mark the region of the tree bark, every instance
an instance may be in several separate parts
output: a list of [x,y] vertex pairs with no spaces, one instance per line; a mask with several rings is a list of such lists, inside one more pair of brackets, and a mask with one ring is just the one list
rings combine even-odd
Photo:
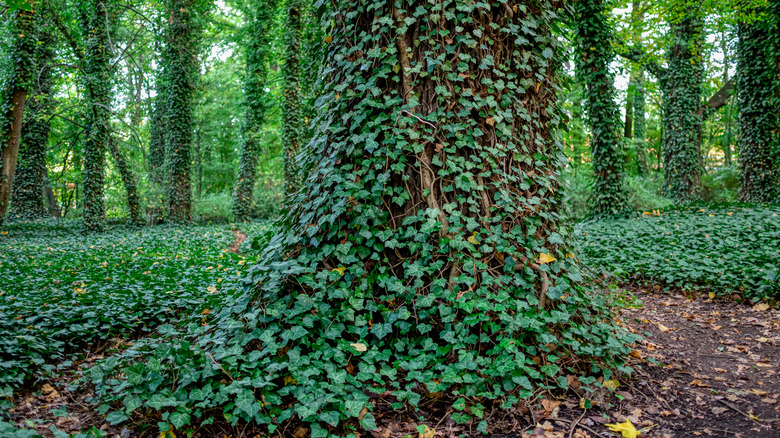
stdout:
[[37,4],[31,1],[32,11],[18,10],[14,12],[10,27],[12,44],[7,55],[14,61],[5,73],[8,86],[6,95],[8,100],[2,104],[2,115],[4,119],[0,124],[0,226],[9,208],[13,182],[17,164],[26,99],[36,71],[35,67],[36,33],[36,14]]
[[116,141],[113,137],[109,137],[109,148],[112,156],[125,188],[129,216],[129,222],[134,225],[138,225],[142,224],[140,206],[135,177],[127,162],[122,154]]

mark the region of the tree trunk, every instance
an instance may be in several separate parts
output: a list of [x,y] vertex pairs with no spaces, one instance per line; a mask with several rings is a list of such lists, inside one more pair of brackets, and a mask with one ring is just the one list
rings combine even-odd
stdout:
[[633,103],[634,113],[634,142],[637,158],[637,174],[640,176],[645,176],[649,173],[649,169],[647,145],[646,117],[645,112],[646,104],[645,85],[644,72],[640,69],[638,73]]
[[89,106],[87,113],[87,133],[83,148],[84,159],[83,178],[83,229],[88,232],[100,231],[104,228],[105,212],[104,198],[105,158],[109,141],[110,131],[112,75],[111,70],[112,45],[109,41],[111,19],[114,13],[112,0],[91,0],[89,6],[81,11],[82,26],[85,31],[84,79],[86,92],[86,101]]
[[24,219],[37,219],[47,215],[43,194],[44,177],[46,170],[47,145],[51,124],[49,99],[52,91],[51,62],[54,54],[50,35],[46,35],[42,38],[41,45],[38,51],[37,68],[37,77],[34,88],[36,92],[26,105],[28,109],[22,129],[18,164],[14,180],[14,184],[12,192],[13,216]]
[[48,176],[48,172],[46,168],[44,168],[44,173],[43,194],[49,213],[49,215],[58,218],[61,216],[59,206],[55,195],[52,188],[51,183]]
[[288,3],[286,17],[284,39],[285,48],[283,72],[283,92],[282,109],[283,113],[282,136],[284,144],[285,176],[285,194],[290,194],[300,190],[302,183],[302,177],[296,157],[298,155],[304,128],[301,95],[302,90],[300,65],[302,26],[302,5],[300,0],[292,0]]
[[[737,66],[738,94],[740,105],[739,121],[741,132],[739,144],[741,175],[740,200],[747,202],[774,202],[779,200],[780,192],[778,185],[780,178],[776,153],[773,143],[780,127],[777,103],[774,99],[778,79],[773,67],[771,50],[772,44],[769,24],[771,20],[763,21],[748,21],[743,19],[738,25],[739,39],[737,49],[738,62]],[[762,16],[761,11],[749,6],[745,0],[740,3],[742,16]]]
[[607,16],[607,10],[602,0],[584,0],[575,3],[575,9],[578,16],[577,35],[578,39],[577,76],[585,84],[588,103],[588,119],[592,132],[591,144],[593,159],[593,176],[592,213],[597,216],[616,214],[628,208],[624,184],[624,153],[619,135],[620,128],[619,111],[614,101],[615,94],[614,79],[609,70],[609,66],[614,56],[610,43],[612,32]]
[[663,190],[666,196],[673,198],[677,203],[682,204],[696,200],[700,197],[701,163],[699,148],[699,140],[702,123],[701,104],[704,72],[700,54],[702,43],[702,20],[697,9],[689,9],[684,5],[680,5],[687,11],[671,24],[674,35],[674,43],[667,52],[668,67],[659,79],[663,96],[665,139],[663,148],[665,179]]
[[265,92],[267,73],[268,51],[270,47],[272,18],[276,8],[275,0],[259,0],[254,3],[254,17],[248,25],[250,29],[250,37],[247,50],[245,94],[245,115],[241,130],[240,161],[233,199],[233,211],[235,222],[242,222],[248,220],[251,211],[254,187],[256,181],[260,135],[260,131],[265,121],[268,104]]
[[140,206],[135,177],[127,162],[124,158],[115,139],[112,136],[109,140],[109,145],[110,151],[125,188],[129,215],[129,222],[134,225],[139,225],[142,223],[140,211]]
[[165,179],[166,147],[167,115],[167,87],[165,84],[165,74],[163,66],[158,66],[158,71],[155,81],[155,86],[156,94],[151,115],[150,127],[149,154],[149,176],[152,183],[156,186],[160,186],[164,183]]
[[195,30],[194,15],[194,0],[167,0],[168,26],[168,39],[166,46],[166,60],[167,110],[166,133],[168,199],[168,218],[174,222],[186,222],[191,220],[192,191],[190,177],[190,152],[193,136],[194,95],[198,71],[198,63],[196,55],[197,40],[198,36]]
[[36,15],[35,11],[38,5],[30,0],[32,11],[18,10],[13,13],[8,30],[10,34],[7,41],[11,40],[11,46],[8,51],[7,57],[14,60],[3,74],[6,87],[3,91],[4,100],[0,109],[0,113],[4,119],[0,122],[0,224],[1,226],[9,207],[14,178],[18,157],[26,99],[36,73],[35,56],[37,37]]

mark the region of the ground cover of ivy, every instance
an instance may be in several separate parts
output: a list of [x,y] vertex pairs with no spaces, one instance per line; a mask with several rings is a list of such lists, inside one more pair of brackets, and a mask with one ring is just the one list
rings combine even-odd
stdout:
[[[246,255],[227,251],[237,237],[231,225],[133,228],[121,225],[110,227],[107,232],[86,237],[80,235],[78,222],[57,221],[53,222],[7,225],[0,232],[0,331],[4,334],[0,347],[0,390],[6,395],[48,373],[67,368],[87,350],[96,351],[113,338],[128,340],[144,336],[160,324],[205,317],[201,313],[217,306],[215,301],[234,292],[237,287],[236,276],[242,272]],[[267,226],[263,223],[241,225],[241,231],[255,235]]]
[[693,290],[709,291],[718,294],[738,294],[752,300],[780,298],[780,206],[764,206],[729,204],[711,204],[642,212],[631,218],[599,221],[580,224],[576,229],[583,265],[623,277],[629,277],[642,282]]

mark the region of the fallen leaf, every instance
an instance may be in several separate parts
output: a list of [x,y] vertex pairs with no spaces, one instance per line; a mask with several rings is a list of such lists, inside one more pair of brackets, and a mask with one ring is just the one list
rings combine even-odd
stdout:
[[207,287],[207,291],[211,294],[216,293],[216,287],[212,285]]
[[550,254],[548,253],[544,253],[539,256],[540,263],[545,264],[550,263],[556,260],[557,259]]
[[658,323],[658,328],[663,332],[669,332],[669,328],[660,323]]
[[765,303],[759,303],[753,307],[754,310],[761,311],[765,311],[769,309],[770,308],[769,304]]
[[604,381],[603,386],[606,388],[610,390],[614,390],[618,388],[619,386],[619,381],[615,379],[612,380]]
[[476,238],[476,237],[478,233],[475,230],[471,236],[467,238],[467,241],[472,244],[474,245],[478,245],[479,243],[479,242]]
[[367,351],[367,347],[365,344],[361,343],[352,343],[349,345],[356,349],[355,350],[359,352],[363,352]]
[[345,274],[346,268],[343,266],[336,268],[331,271],[333,272],[337,272],[341,275],[343,276]]
[[434,438],[436,432],[435,428],[431,428],[426,425],[421,425],[423,426],[418,427],[418,438]]
[[625,423],[615,424],[605,424],[609,429],[614,432],[620,432],[623,438],[637,438],[640,434],[633,425],[630,420],[627,419]]

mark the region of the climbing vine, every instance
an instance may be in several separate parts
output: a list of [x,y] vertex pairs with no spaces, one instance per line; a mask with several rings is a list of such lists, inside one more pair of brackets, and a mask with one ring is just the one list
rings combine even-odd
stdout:
[[645,82],[644,73],[641,69],[634,84],[633,94],[633,141],[637,156],[637,173],[641,176],[648,175],[649,169],[647,151],[647,124],[645,111],[646,107]]
[[259,135],[265,121],[266,113],[269,103],[265,91],[267,81],[268,69],[267,65],[269,56],[271,37],[270,31],[276,7],[276,0],[257,0],[252,3],[252,14],[247,24],[248,38],[246,49],[246,74],[244,88],[245,95],[244,108],[244,118],[241,129],[239,168],[233,199],[233,212],[235,220],[240,222],[248,220],[252,202],[254,186],[256,181],[259,149]]
[[36,76],[32,85],[33,92],[32,97],[28,98],[24,124],[22,128],[18,163],[14,178],[14,182],[12,190],[12,210],[11,215],[17,218],[29,220],[43,217],[47,212],[43,200],[43,192],[44,176],[46,172],[46,162],[47,144],[50,129],[52,81],[51,66],[54,54],[52,42],[52,36],[49,32],[41,33],[40,44],[36,48]]
[[[4,59],[11,61],[3,66],[0,88],[0,223],[1,225],[10,205],[11,188],[17,163],[25,104],[29,90],[32,89],[36,71],[36,56],[42,6],[38,3],[30,1],[7,15],[8,21],[5,26],[7,33],[4,37],[8,47]],[[18,6],[18,1],[11,6]]]
[[165,0],[166,12],[168,23],[165,50],[165,56],[167,63],[165,70],[166,78],[165,82],[167,102],[165,119],[166,163],[168,194],[168,216],[171,221],[178,222],[191,220],[192,192],[190,179],[191,157],[190,151],[193,138],[193,126],[194,94],[197,80],[198,64],[196,47],[199,34],[195,19],[195,4],[198,0]]
[[283,113],[282,138],[284,145],[285,175],[285,190],[288,194],[298,191],[302,185],[302,176],[296,159],[304,133],[305,126],[302,108],[301,60],[300,59],[302,43],[304,4],[299,0],[288,0],[285,18],[284,35],[284,52],[282,109]]
[[129,224],[138,225],[142,224],[140,208],[140,203],[138,195],[136,180],[131,168],[121,151],[116,139],[112,138],[109,139],[109,150],[122,180],[125,190],[129,216]]
[[667,67],[662,74],[656,74],[661,86],[663,98],[664,139],[663,150],[665,180],[663,189],[666,196],[674,199],[679,203],[685,203],[698,199],[700,193],[701,165],[698,141],[703,116],[698,112],[701,106],[703,86],[704,69],[700,51],[702,46],[702,19],[698,14],[698,9],[692,7],[671,22],[673,37],[673,43],[667,51]]
[[593,159],[592,213],[597,216],[613,215],[627,209],[628,205],[623,184],[625,155],[619,133],[619,112],[615,99],[614,77],[609,70],[609,65],[614,57],[612,46],[613,32],[607,16],[608,11],[605,2],[601,0],[582,0],[574,3],[576,21],[577,43],[576,65],[578,79],[586,85],[587,115],[591,130],[591,147]]
[[[139,396],[123,408],[123,415],[142,407],[162,411],[164,420],[179,430],[191,422],[211,422],[215,411],[232,423],[245,421],[267,426],[269,434],[292,418],[304,423],[313,438],[357,428],[375,429],[375,397],[390,398],[394,408],[417,410],[423,399],[435,398],[451,405],[455,422],[474,422],[477,430],[487,431],[485,414],[533,397],[536,390],[568,386],[567,375],[578,373],[582,382],[594,382],[594,373],[608,378],[615,368],[624,370],[625,336],[617,334],[602,299],[585,290],[560,217],[560,171],[565,159],[553,134],[560,126],[558,71],[564,53],[550,29],[562,5],[545,1],[504,2],[425,1],[337,0],[329,17],[328,85],[320,102],[329,106],[311,141],[310,173],[275,232],[254,242],[261,255],[248,276],[246,296],[231,299],[221,311],[192,325],[188,334],[174,332],[159,345],[138,345],[124,355],[125,366],[113,362],[92,373],[99,394],[109,400],[130,392]],[[143,388],[154,380],[154,394]]]
[[83,167],[82,171],[84,192],[82,221],[85,231],[99,231],[103,229],[105,216],[104,193],[105,167],[105,158],[109,143],[112,94],[112,75],[111,70],[112,44],[109,37],[116,12],[112,0],[86,0],[81,9],[81,20],[84,33],[84,60],[83,73],[86,92],[85,98],[88,105],[87,114],[87,126],[83,148]]

